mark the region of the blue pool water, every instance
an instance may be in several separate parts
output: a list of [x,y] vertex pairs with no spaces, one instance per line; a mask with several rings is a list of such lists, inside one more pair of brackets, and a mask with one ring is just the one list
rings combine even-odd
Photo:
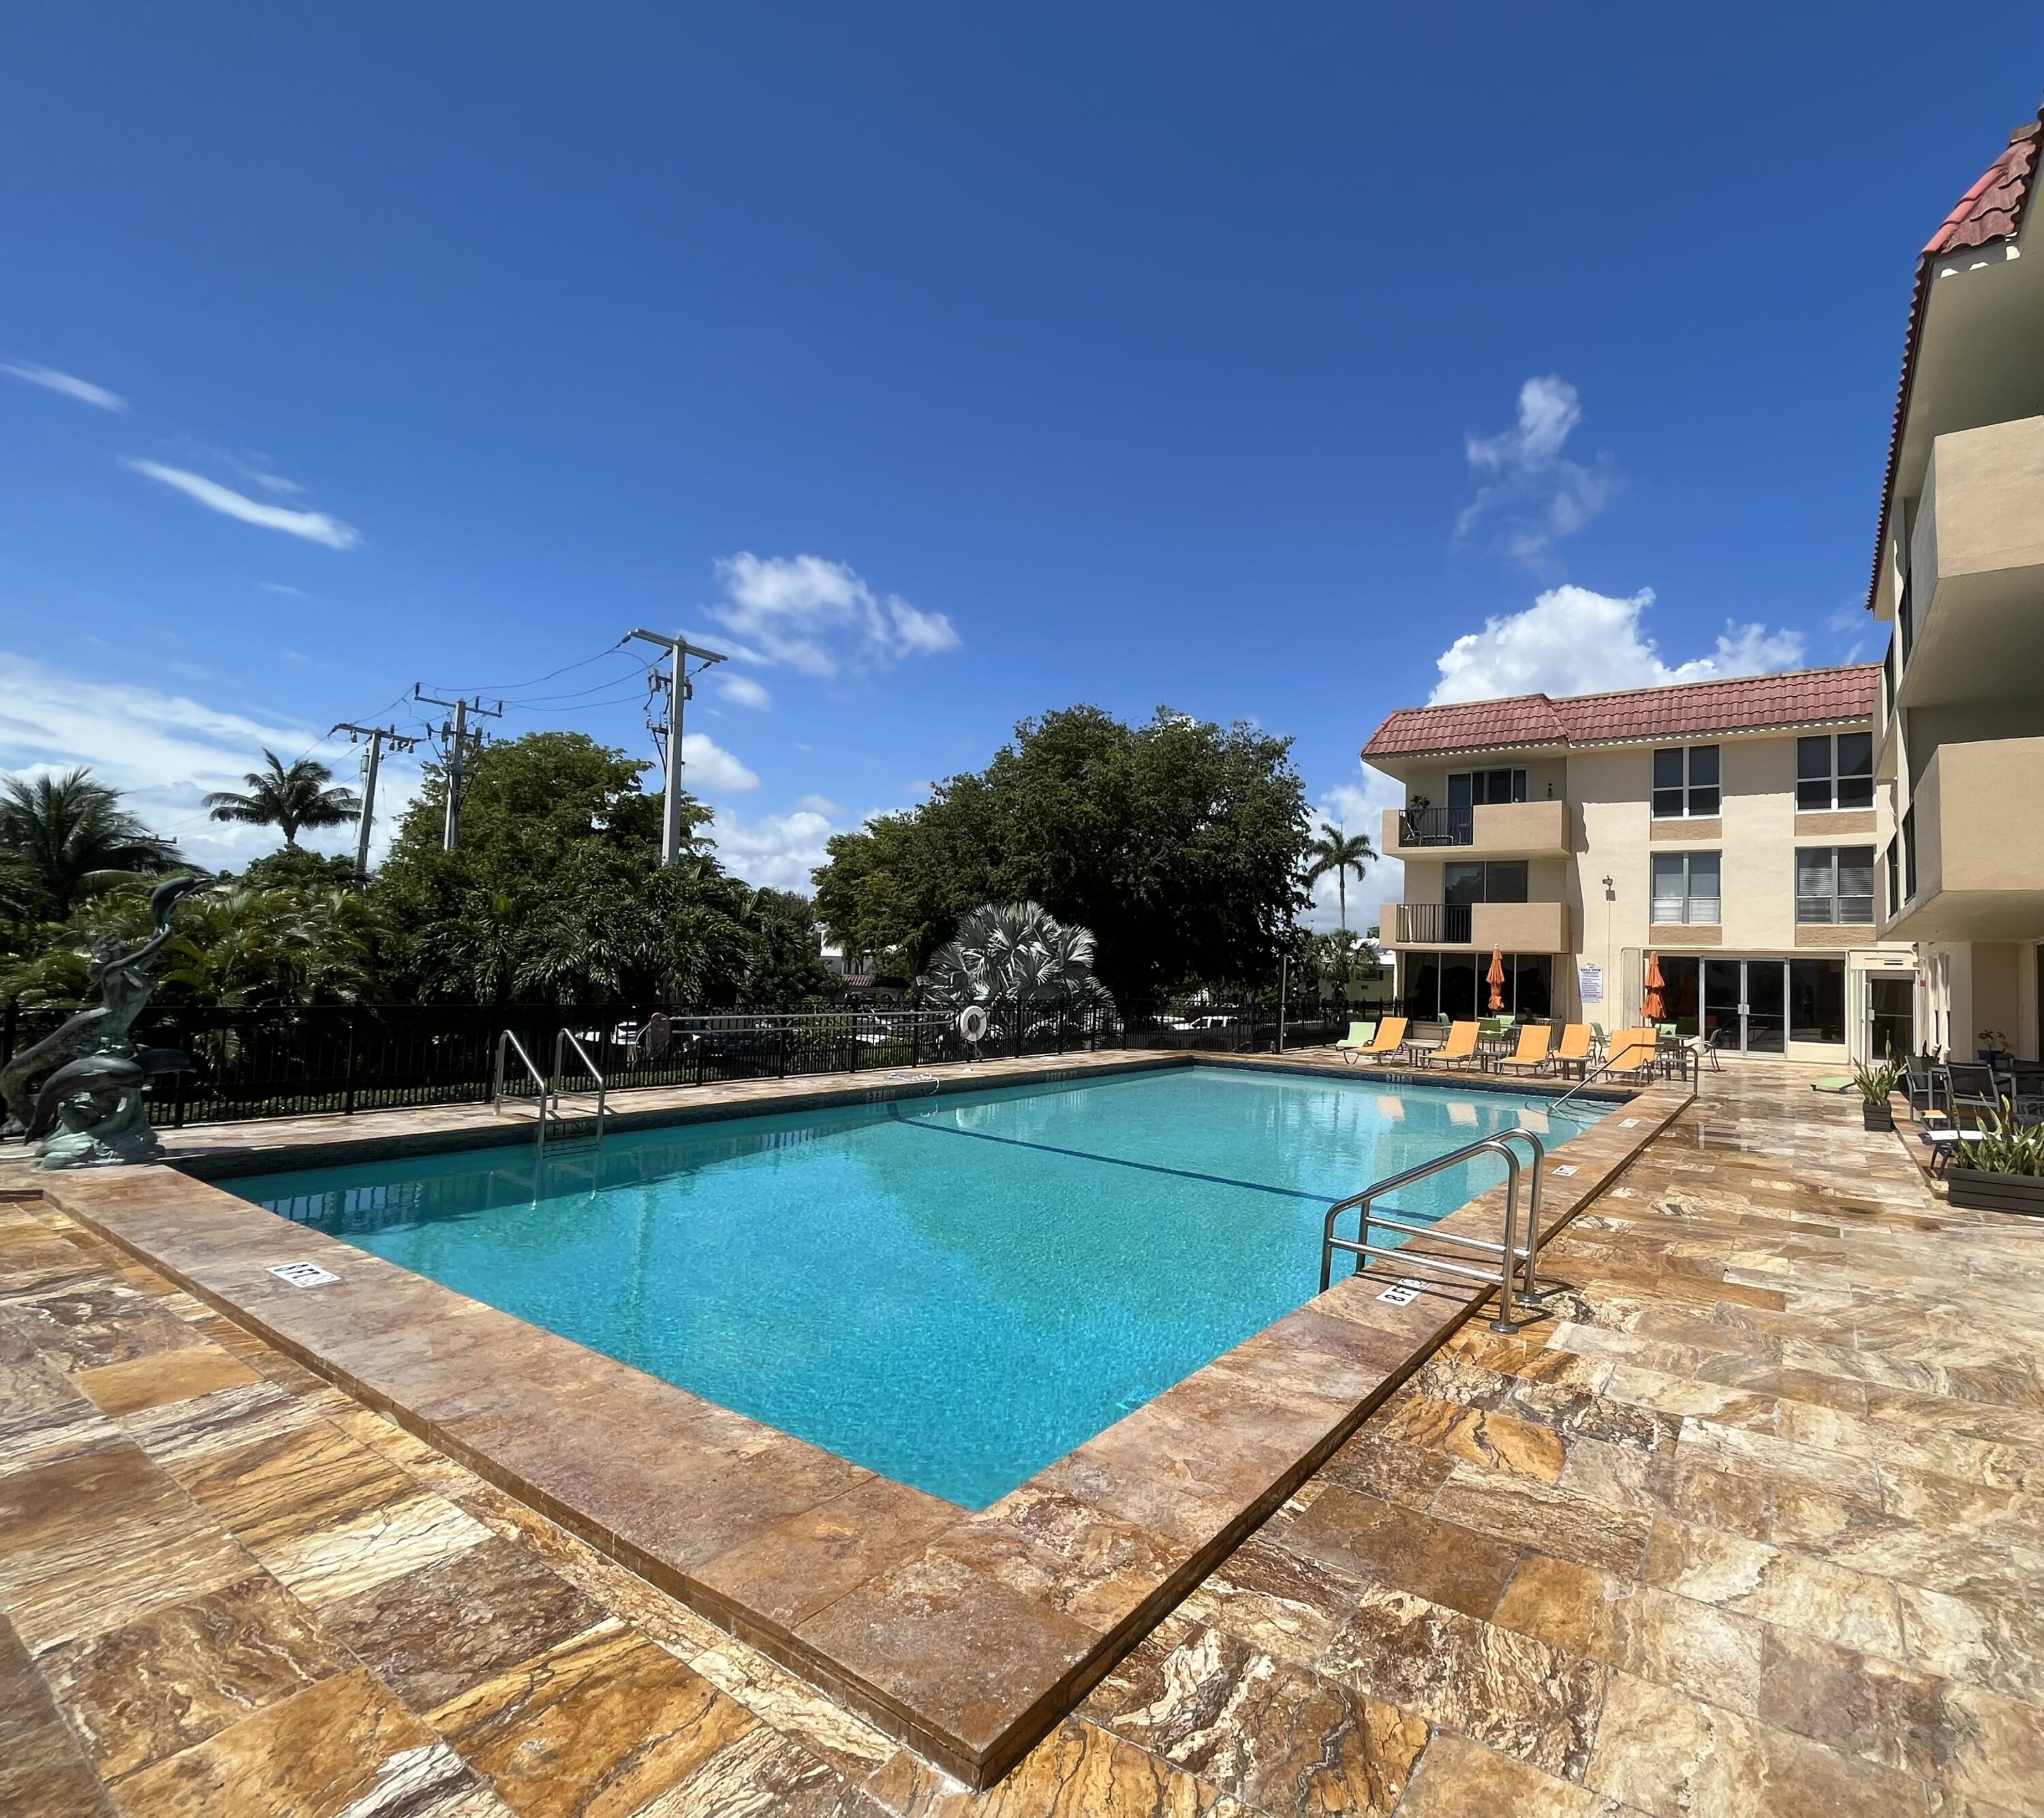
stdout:
[[[1536,1098],[1207,1066],[609,1136],[602,1147],[536,1162],[530,1145],[224,1182],[244,1197],[888,1475],[971,1507],[984,1506],[1128,1412],[1314,1294],[1325,1207],[1375,1179],[1522,1120],[1554,1146],[1599,1114],[1549,1119]],[[1485,1156],[1398,1195],[1402,1211],[1435,1218],[1503,1178],[1503,1163]]]

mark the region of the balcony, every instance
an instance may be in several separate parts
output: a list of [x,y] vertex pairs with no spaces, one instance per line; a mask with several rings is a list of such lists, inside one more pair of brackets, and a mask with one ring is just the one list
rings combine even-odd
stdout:
[[1384,814],[1381,853],[1389,857],[1439,856],[1450,850],[1457,857],[1491,858],[1566,857],[1571,850],[1570,805],[1562,800],[1487,804],[1471,807],[1429,807],[1422,811],[1389,810]]
[[1557,902],[1458,904],[1412,903],[1396,904],[1395,937],[1389,944],[1396,948],[1471,948],[1516,953],[1559,954],[1573,951],[1570,906]]
[[[1898,842],[1883,857],[1887,876],[1875,892],[1885,908],[1901,899],[1880,928],[1882,938],[1901,940],[2027,941],[2044,938],[2044,737],[1942,744],[1926,765],[1912,794]],[[1899,861],[1904,876],[1893,876]]]
[[2034,692],[2034,678],[2044,670],[2044,417],[2037,416],[1938,436],[1915,513],[1906,582],[1897,604],[1896,707],[1911,709],[2021,697]]

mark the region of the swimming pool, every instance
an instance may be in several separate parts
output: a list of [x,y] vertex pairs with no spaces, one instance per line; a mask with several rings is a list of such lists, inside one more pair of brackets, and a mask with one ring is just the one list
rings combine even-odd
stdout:
[[[540,1161],[531,1145],[250,1177],[219,1183],[254,1202],[898,1480],[971,1507],[983,1507],[1147,1399],[1312,1297],[1317,1289],[1322,1220],[1327,1204],[1386,1175],[1521,1121],[1554,1147],[1600,1114],[1550,1119],[1538,1097],[1208,1065],[634,1132]],[[1438,1218],[1504,1176],[1503,1163],[1489,1156],[1428,1179],[1397,1199],[1407,1214]]]

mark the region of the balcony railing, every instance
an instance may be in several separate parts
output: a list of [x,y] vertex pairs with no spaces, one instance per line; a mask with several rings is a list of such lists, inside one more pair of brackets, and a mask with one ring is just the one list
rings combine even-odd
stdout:
[[1470,846],[1474,840],[1474,810],[1470,807],[1431,806],[1423,809],[1400,810],[1400,844],[1408,847],[1443,846]]
[[1470,905],[1432,903],[1406,903],[1397,905],[1398,939],[1400,944],[1468,945],[1472,940],[1472,909]]

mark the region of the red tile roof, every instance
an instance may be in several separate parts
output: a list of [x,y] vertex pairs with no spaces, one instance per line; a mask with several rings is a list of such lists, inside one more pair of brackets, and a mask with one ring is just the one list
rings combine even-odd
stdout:
[[1876,711],[1881,669],[1878,664],[1862,665],[1557,699],[1541,694],[1393,711],[1362,750],[1365,759],[1555,745],[1573,746],[1873,719]]
[[1905,349],[1884,479],[1872,576],[1866,604],[1870,612],[1875,603],[1886,545],[1893,492],[1931,275],[1938,259],[1961,248],[2013,240],[2019,235],[2036,182],[2041,139],[2044,139],[2044,109],[2036,121],[2014,129],[2005,149],[1954,207],[1919,255],[1905,335]]

